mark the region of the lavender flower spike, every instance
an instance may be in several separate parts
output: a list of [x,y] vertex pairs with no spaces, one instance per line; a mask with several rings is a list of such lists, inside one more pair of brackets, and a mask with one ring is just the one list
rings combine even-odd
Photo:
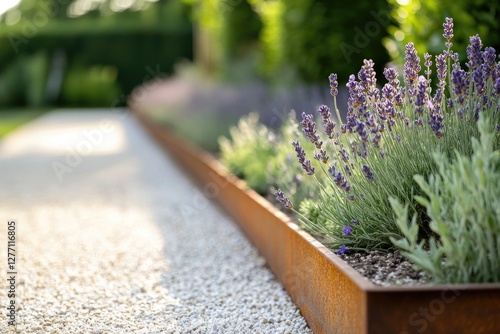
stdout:
[[443,89],[446,85],[447,66],[446,61],[446,56],[444,55],[436,55],[436,60],[437,76],[439,80],[438,87],[439,87]]
[[302,131],[311,142],[312,143],[319,149],[322,147],[323,142],[322,142],[317,134],[316,128],[316,124],[313,119],[313,116],[309,114],[303,113],[302,114],[302,120],[300,123],[302,126]]
[[453,30],[453,26],[454,28],[453,21],[453,20],[454,19],[446,17],[448,18],[445,18],[445,23],[443,24],[444,32],[443,36],[447,41],[445,44],[445,45],[449,51],[450,50],[453,44],[449,41],[454,37]]
[[404,79],[407,86],[409,95],[410,101],[413,101],[413,97],[416,93],[415,87],[417,78],[419,73],[421,69],[420,64],[420,59],[417,54],[414,44],[411,42],[406,45],[404,71]]
[[337,173],[335,168],[333,165],[329,167],[328,172],[333,176],[335,184],[340,188],[348,192],[350,191],[350,186],[349,184],[343,175],[339,172]]
[[374,175],[370,168],[366,165],[363,165],[362,167],[362,171],[367,179],[370,181],[373,181],[374,179]]
[[482,95],[485,93],[485,78],[484,76],[485,72],[482,68],[487,66],[483,65],[479,65],[473,72],[473,80],[475,89],[477,94]]
[[293,205],[289,198],[285,197],[284,194],[281,189],[279,189],[273,194],[275,195],[277,200],[286,208],[288,209],[292,209],[293,207]]
[[456,98],[455,102],[461,105],[464,103],[469,91],[469,77],[465,71],[454,65],[454,68],[451,74],[451,80],[454,91]]
[[469,60],[466,64],[469,68],[469,69],[473,70],[482,64],[482,55],[481,50],[483,45],[479,35],[475,35],[475,36],[470,37],[470,44],[466,47],[467,56]]
[[346,253],[348,249],[344,244],[337,250],[338,255],[339,254],[342,255]]
[[331,139],[334,137],[334,129],[336,125],[336,124],[333,120],[332,122],[330,110],[326,105],[321,105],[318,110],[322,117],[322,121],[325,132],[327,136]]
[[306,160],[306,155],[304,150],[300,144],[298,140],[291,143],[294,147],[297,155],[298,160],[302,167],[306,172],[309,176],[313,175],[315,171],[315,168],[311,165],[311,161],[310,160]]
[[321,149],[318,153],[314,155],[314,159],[315,159],[324,163],[325,164],[327,163],[330,157],[327,154],[326,150]]
[[426,68],[425,72],[424,72],[428,79],[431,74],[432,74],[432,70],[430,68],[432,65],[431,56],[429,53],[425,53],[424,56],[424,61],[425,59],[424,65]]
[[420,115],[423,113],[423,106],[427,101],[427,81],[424,76],[420,76],[418,80],[418,86],[415,104],[417,107],[415,111],[415,114]]
[[352,232],[352,227],[348,225],[346,225],[343,230],[343,235],[346,236],[350,235]]
[[333,73],[332,72],[329,76],[330,90],[330,94],[334,97],[338,95],[338,87],[337,74]]

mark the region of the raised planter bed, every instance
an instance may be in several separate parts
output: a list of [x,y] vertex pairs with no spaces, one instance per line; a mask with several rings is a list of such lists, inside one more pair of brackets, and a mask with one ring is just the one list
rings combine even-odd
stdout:
[[288,292],[315,333],[500,333],[500,284],[435,285],[408,287],[382,287],[374,285],[310,235],[302,230],[283,213],[229,172],[209,154],[201,151],[151,122],[147,118],[136,112],[136,116],[149,132],[179,163],[190,174],[194,177],[207,196],[215,199],[235,220],[247,236],[265,258],[270,268]]

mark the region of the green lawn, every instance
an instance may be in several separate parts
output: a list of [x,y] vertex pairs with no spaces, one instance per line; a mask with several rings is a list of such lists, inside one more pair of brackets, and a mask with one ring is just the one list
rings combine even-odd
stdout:
[[0,110],[0,138],[9,132],[29,121],[41,115],[46,112],[46,110],[38,109],[10,109],[8,110]]

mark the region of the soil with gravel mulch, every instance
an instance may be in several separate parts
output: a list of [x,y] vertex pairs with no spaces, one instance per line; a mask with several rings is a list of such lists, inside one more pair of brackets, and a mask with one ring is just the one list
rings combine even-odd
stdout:
[[398,251],[384,253],[377,251],[364,252],[348,253],[339,256],[352,267],[375,284],[383,286],[404,285],[411,285],[409,286],[424,284],[429,281],[429,277],[422,271],[414,269],[414,265]]
[[[339,254],[332,250],[338,256],[374,284],[382,286],[390,286],[401,285],[412,286],[425,284],[430,281],[430,277],[420,270],[416,270],[413,263],[406,258],[397,250],[388,253],[377,251],[355,252],[348,252],[344,254]],[[298,226],[302,225],[294,215],[289,210],[285,210],[277,200],[273,194],[268,194],[264,197],[281,211],[288,215]],[[322,242],[321,237],[313,235],[319,242]]]

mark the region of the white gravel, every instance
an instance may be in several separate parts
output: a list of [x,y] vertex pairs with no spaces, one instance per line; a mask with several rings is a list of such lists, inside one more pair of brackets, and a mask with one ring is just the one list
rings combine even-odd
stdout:
[[[51,112],[0,141],[0,248],[6,248],[7,219],[17,220],[17,332],[25,333],[312,333],[287,294],[265,266],[265,262],[233,223],[200,193],[172,161],[148,137],[132,117],[123,112],[86,111]],[[0,299],[2,307],[0,318],[0,334],[6,329],[6,255],[3,251],[0,260]]]

